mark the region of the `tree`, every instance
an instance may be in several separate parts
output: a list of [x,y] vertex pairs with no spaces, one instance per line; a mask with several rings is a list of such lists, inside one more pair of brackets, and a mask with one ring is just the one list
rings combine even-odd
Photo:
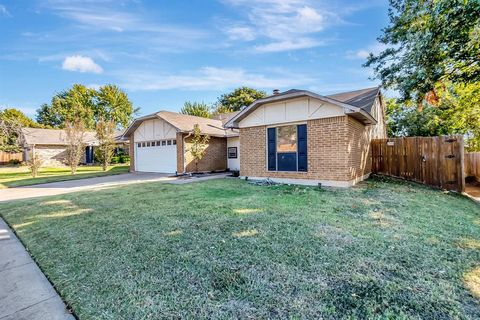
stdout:
[[67,163],[70,167],[72,176],[76,174],[77,168],[83,155],[85,151],[85,144],[84,140],[85,134],[85,126],[83,121],[79,118],[72,120],[65,123],[65,129],[67,146],[66,147],[67,159]]
[[438,99],[434,105],[427,102],[423,102],[423,106],[420,110],[414,105],[406,103],[400,103],[394,99],[387,100],[386,109],[386,119],[388,136],[431,136],[457,134],[461,134],[465,136],[466,140],[466,148],[470,151],[480,151],[480,82],[473,84],[455,84],[449,83],[437,86],[435,90],[438,94]]
[[96,125],[96,136],[99,142],[99,146],[97,148],[97,156],[101,163],[103,171],[106,171],[110,163],[114,153],[115,143],[114,132],[115,134],[115,122],[112,120],[108,120],[100,119]]
[[97,122],[101,119],[113,121],[114,125],[119,125],[126,128],[133,118],[133,114],[137,113],[138,109],[134,110],[133,106],[126,93],[122,91],[119,87],[110,84],[101,87],[95,92],[96,104],[94,114],[94,116]]
[[480,80],[480,0],[390,0],[390,7],[389,11],[390,23],[383,31],[382,35],[378,39],[380,43],[385,44],[387,48],[377,55],[370,54],[365,66],[372,66],[377,78],[381,79],[384,86],[398,90],[401,96],[401,101],[413,100],[419,105],[427,94],[432,91],[435,96],[435,86],[440,82],[447,81],[469,83],[473,83]]
[[114,121],[115,125],[119,126],[126,127],[131,120],[136,111],[125,93],[116,86],[112,85],[105,85],[96,90],[76,83],[72,88],[61,92],[55,95],[52,99],[51,104],[43,104],[37,111],[37,121],[42,124],[57,128],[63,128],[67,122],[71,122],[76,119],[80,119],[84,124],[85,128],[89,130],[94,130],[96,124],[101,118]]
[[190,148],[188,150],[192,156],[195,162],[195,171],[198,172],[198,162],[202,159],[206,152],[207,145],[210,138],[208,135],[202,133],[200,128],[198,124],[195,124],[194,127],[192,135],[191,144]]
[[23,144],[23,140],[22,127],[38,127],[39,125],[25,115],[24,113],[17,109],[12,108],[8,108],[0,111],[0,150],[8,152],[18,152],[22,150]]
[[16,122],[23,127],[28,127],[33,128],[40,127],[40,125],[33,120],[27,116],[21,111],[17,109],[13,108],[7,108],[5,109],[0,111],[0,119],[6,121],[14,121]]
[[180,112],[183,114],[191,115],[200,117],[209,118],[211,117],[210,108],[208,105],[203,102],[197,103],[199,102],[192,102],[186,101]]
[[[221,95],[218,99],[217,108],[216,110],[225,110],[238,111],[254,102],[256,100],[265,97],[267,93],[252,88],[246,87],[241,87],[236,89],[229,93]],[[221,113],[220,111],[216,113]]]
[[451,133],[444,117],[445,115],[442,109],[427,104],[421,111],[415,106],[403,103],[399,103],[394,99],[388,99],[386,105],[386,115],[387,135],[391,137],[414,136],[434,136]]
[[450,132],[464,134],[466,137],[466,148],[470,151],[480,151],[480,82],[470,84],[449,84],[436,89],[439,94],[439,107],[443,112]]
[[38,174],[38,172],[43,163],[43,161],[39,155],[34,152],[31,155],[30,159],[27,161],[27,165],[33,178],[36,178]]

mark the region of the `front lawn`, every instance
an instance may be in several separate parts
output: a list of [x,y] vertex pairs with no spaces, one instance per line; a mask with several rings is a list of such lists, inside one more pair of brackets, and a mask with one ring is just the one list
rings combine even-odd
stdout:
[[109,175],[124,173],[128,172],[128,165],[118,165],[107,168],[109,169],[105,173],[100,166],[79,166],[76,175],[71,175],[69,167],[46,168],[42,168],[39,170],[39,174],[36,178],[32,178],[27,166],[15,167],[7,167],[9,166],[0,167],[0,189],[39,184],[44,183],[54,182],[87,178]]
[[225,179],[182,185],[152,183],[0,204],[0,212],[17,233],[46,274],[80,319],[235,318],[330,319],[347,318],[480,319],[480,206],[463,197],[408,183],[381,180],[377,178],[355,188],[322,190],[295,186],[257,187],[241,180]]

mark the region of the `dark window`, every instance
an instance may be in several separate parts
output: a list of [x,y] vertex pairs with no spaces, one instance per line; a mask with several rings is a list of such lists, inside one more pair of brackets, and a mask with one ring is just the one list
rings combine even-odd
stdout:
[[171,140],[167,140],[167,145],[171,145],[172,143],[172,141]]
[[137,143],[137,147],[140,148],[141,147],[141,143]]
[[150,147],[151,143],[150,145],[150,142],[147,142],[146,145],[148,147]]
[[231,159],[237,159],[238,155],[237,154],[237,147],[228,147],[228,158]]
[[176,140],[172,140],[173,145],[176,145]]
[[300,125],[290,125],[267,129],[268,158],[267,163],[269,171],[307,171],[307,129],[305,124]]
[[160,146],[161,145],[161,141],[156,141],[156,146]]
[[142,147],[145,147],[146,145],[146,143],[144,142],[142,142]]
[[166,141],[164,140],[162,140],[162,146],[165,146],[166,145]]

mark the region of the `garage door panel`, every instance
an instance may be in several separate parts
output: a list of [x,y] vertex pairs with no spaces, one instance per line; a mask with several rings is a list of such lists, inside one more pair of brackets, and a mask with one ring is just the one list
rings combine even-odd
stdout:
[[135,158],[136,171],[143,172],[173,173],[175,173],[177,165],[176,145],[162,145],[158,146],[153,142],[151,143],[155,146],[146,147],[138,147],[138,143],[136,144],[135,148],[136,160]]

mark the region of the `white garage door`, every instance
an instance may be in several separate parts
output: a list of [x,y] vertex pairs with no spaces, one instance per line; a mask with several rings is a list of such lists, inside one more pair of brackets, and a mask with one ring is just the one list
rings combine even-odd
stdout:
[[159,141],[139,142],[135,143],[135,159],[136,171],[145,172],[171,173],[175,173],[177,169],[176,162],[177,157],[176,152],[176,140],[157,140]]

